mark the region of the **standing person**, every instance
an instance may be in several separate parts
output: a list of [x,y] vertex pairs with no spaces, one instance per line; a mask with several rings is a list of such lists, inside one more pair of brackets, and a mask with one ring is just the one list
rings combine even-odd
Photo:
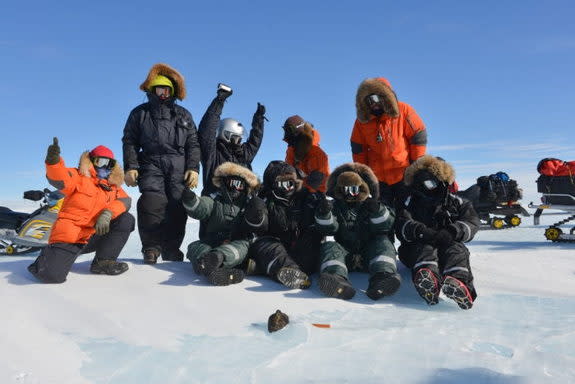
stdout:
[[198,173],[201,154],[195,124],[189,111],[175,103],[176,99],[183,100],[186,94],[184,79],[180,73],[166,64],[154,64],[145,80],[139,88],[147,94],[148,102],[140,105],[131,111],[124,129],[123,142],[123,153],[126,184],[131,187],[138,185],[141,193],[137,206],[138,216],[138,227],[141,240],[144,263],[155,264],[160,254],[163,260],[183,261],[183,254],[179,249],[184,237],[187,217],[181,203],[182,193],[185,187],[194,188],[198,185]]
[[121,166],[117,163],[111,150],[101,145],[88,152],[82,154],[78,168],[67,168],[60,154],[58,139],[54,138],[53,143],[48,148],[45,161],[47,180],[65,196],[63,205],[52,228],[48,244],[28,269],[36,278],[45,283],[63,283],[78,255],[92,252],[96,253],[89,270],[95,274],[117,275],[129,270],[126,263],[116,261],[135,225],[135,219],[129,212],[131,200],[121,187],[124,175]]
[[314,193],[318,192],[325,193],[326,189],[326,183],[329,172],[328,156],[319,146],[320,135],[318,131],[314,129],[311,124],[298,115],[293,115],[286,120],[283,126],[284,132],[284,140],[288,145],[285,162],[295,167],[301,177],[304,181],[304,186],[309,192]]
[[213,184],[218,188],[218,192],[211,195],[198,197],[191,189],[185,189],[183,197],[183,204],[188,214],[193,218],[199,220],[204,229],[199,236],[199,240],[192,242],[188,247],[187,257],[192,263],[196,273],[207,277],[209,282],[215,285],[226,285],[239,283],[244,279],[244,271],[236,267],[244,261],[248,251],[250,233],[242,231],[242,226],[244,210],[255,189],[260,185],[256,175],[248,169],[227,161],[214,170]]
[[245,218],[248,224],[257,235],[257,239],[250,248],[250,256],[256,263],[257,271],[265,274],[277,281],[290,288],[308,288],[311,283],[307,275],[316,272],[319,265],[319,252],[320,244],[323,238],[315,229],[313,213],[318,200],[303,188],[295,168],[285,162],[276,160],[269,163],[264,172],[264,184],[260,195],[266,203],[261,202],[262,207],[258,210],[256,198],[247,208]]
[[199,142],[201,146],[202,160],[202,176],[203,184],[202,195],[206,196],[218,190],[212,181],[215,169],[225,162],[232,162],[252,170],[251,164],[260,147],[264,133],[265,106],[259,103],[252,119],[252,127],[247,141],[242,143],[244,128],[242,124],[236,120],[230,118],[220,119],[226,99],[234,93],[230,87],[220,84],[217,91],[217,95],[212,101],[201,120],[198,130]]
[[401,242],[399,249],[399,258],[404,265],[411,269],[413,282],[418,293],[430,306],[438,303],[440,290],[463,309],[470,309],[477,295],[473,283],[473,277],[470,265],[470,253],[464,243],[472,240],[480,225],[480,221],[471,203],[449,192],[449,187],[455,179],[455,172],[449,163],[432,156],[427,155],[420,158],[407,168],[405,174],[405,182],[410,194],[396,220],[396,234]]
[[393,232],[395,213],[379,201],[379,188],[377,179],[369,167],[359,163],[347,163],[336,168],[328,179],[328,195],[334,198],[333,208],[325,198],[317,206],[315,218],[318,229],[323,235],[334,236],[335,241],[324,242],[321,247],[321,261],[319,285],[321,291],[327,296],[345,299],[350,299],[355,295],[355,291],[348,279],[348,271],[369,272],[369,284],[365,294],[373,300],[392,295],[399,288],[401,280],[396,268],[396,251],[389,237],[389,232]]
[[397,207],[403,198],[403,175],[406,168],[417,159],[425,154],[427,141],[427,133],[423,122],[412,106],[398,100],[388,80],[380,77],[367,79],[362,82],[357,90],[356,99],[357,118],[354,125],[351,137],[351,148],[354,162],[365,164],[371,168],[380,182],[380,192],[381,200],[388,206]]

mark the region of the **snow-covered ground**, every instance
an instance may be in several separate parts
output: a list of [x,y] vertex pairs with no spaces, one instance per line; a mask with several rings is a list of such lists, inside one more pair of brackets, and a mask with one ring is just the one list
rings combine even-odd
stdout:
[[[143,265],[139,253],[139,237],[134,233],[120,257],[130,264],[130,271],[120,276],[102,276],[89,274],[91,255],[81,256],[63,285],[41,285],[25,269],[35,256],[1,257],[0,265],[0,383],[350,383],[406,383],[429,384],[482,383],[575,383],[575,244],[557,244],[546,241],[543,235],[545,225],[567,217],[544,215],[540,226],[535,227],[531,218],[525,218],[520,228],[498,231],[481,231],[470,245],[472,266],[479,296],[473,309],[461,311],[455,303],[443,298],[437,306],[429,307],[420,299],[411,284],[409,271],[400,266],[403,282],[398,294],[374,303],[361,291],[349,302],[323,297],[316,284],[306,291],[289,290],[263,277],[249,278],[237,286],[213,287],[194,275],[190,264],[162,262],[154,266]],[[267,317],[279,308],[291,317],[288,327],[271,335],[267,331]],[[352,283],[363,291],[368,283],[366,274],[351,274]],[[190,220],[185,245],[196,237],[197,223]],[[315,328],[311,323],[329,323],[330,329]]]

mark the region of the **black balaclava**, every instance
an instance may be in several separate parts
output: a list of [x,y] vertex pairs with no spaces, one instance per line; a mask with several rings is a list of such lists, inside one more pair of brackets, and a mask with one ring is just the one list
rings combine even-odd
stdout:
[[376,94],[372,94],[368,96],[367,96],[365,100],[365,101],[369,108],[372,115],[379,117],[383,115],[385,110],[384,105],[384,98],[381,96]]
[[413,185],[413,189],[417,192],[418,195],[428,200],[435,202],[440,202],[444,200],[447,194],[448,190],[448,186],[446,182],[440,180],[432,173],[426,170],[421,170],[416,173],[414,177]]
[[248,187],[247,183],[243,178],[236,176],[229,176],[224,179],[222,187],[225,191],[225,192],[229,197],[231,201],[235,203],[240,201],[247,196]]

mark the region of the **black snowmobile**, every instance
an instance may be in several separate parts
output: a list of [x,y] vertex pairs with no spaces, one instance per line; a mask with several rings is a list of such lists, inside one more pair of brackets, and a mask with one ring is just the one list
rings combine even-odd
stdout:
[[6,207],[0,207],[0,255],[15,255],[33,252],[47,245],[50,236],[51,230],[63,202],[64,195],[58,191],[52,191],[47,188],[42,191],[38,190],[25,191],[23,198],[32,201],[41,201],[40,207],[31,213],[16,212]]
[[539,162],[537,169],[540,175],[537,181],[538,192],[542,194],[541,200],[542,204],[537,205],[531,202],[528,207],[536,209],[534,216],[534,224],[539,226],[539,220],[543,210],[547,209],[563,211],[568,217],[551,225],[544,232],[545,238],[554,242],[575,242],[575,226],[570,229],[568,233],[564,233],[560,227],[565,224],[575,219],[575,161],[567,162],[553,158],[545,158]]
[[520,215],[527,217],[531,215],[517,202],[522,198],[522,190],[517,186],[517,182],[513,180],[504,172],[499,172],[486,176],[482,176],[477,179],[477,183],[465,190],[456,193],[461,197],[471,201],[481,221],[481,229],[502,229],[516,227],[520,225],[522,221]]

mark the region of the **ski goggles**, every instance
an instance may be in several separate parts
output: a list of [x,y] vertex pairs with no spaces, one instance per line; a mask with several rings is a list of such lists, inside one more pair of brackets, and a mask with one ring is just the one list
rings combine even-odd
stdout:
[[359,195],[360,191],[360,185],[353,185],[349,186],[343,186],[344,193],[349,196],[355,196]]
[[170,97],[171,95],[171,88],[168,86],[156,86],[155,89],[155,94],[161,99],[166,99]]
[[276,187],[281,190],[290,191],[294,189],[295,187],[295,182],[292,180],[284,180],[282,181],[276,181]]
[[92,158],[92,162],[95,167],[100,168],[104,168],[111,169],[115,166],[116,162],[114,159],[112,159],[104,157],[94,157],[96,158]]
[[377,104],[381,104],[383,101],[382,97],[376,94],[372,94],[366,97],[366,103],[370,106]]
[[435,190],[438,186],[438,184],[436,180],[431,179],[427,179],[422,182],[422,185],[426,190],[431,191]]
[[236,145],[240,144],[242,140],[242,136],[228,131],[224,131],[223,134],[226,141]]
[[245,186],[245,182],[241,179],[230,179],[228,182],[228,187],[232,189],[240,191],[244,190]]

